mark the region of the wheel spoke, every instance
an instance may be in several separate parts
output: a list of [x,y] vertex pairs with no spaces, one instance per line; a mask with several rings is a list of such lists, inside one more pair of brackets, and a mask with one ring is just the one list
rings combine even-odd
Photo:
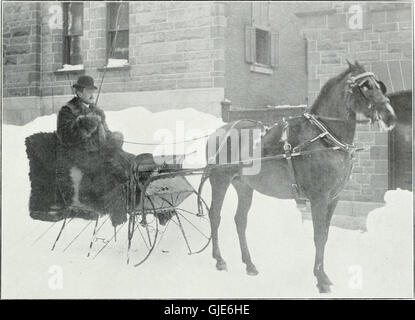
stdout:
[[[103,251],[114,238],[116,234],[115,232],[113,235],[105,244],[97,253],[93,258],[94,259]],[[123,223],[119,228],[117,231],[118,232],[123,228],[126,223]]]
[[178,221],[179,227],[181,231],[187,247],[188,247],[189,253],[190,255],[192,252],[192,251],[189,244],[186,234],[183,228],[182,224],[178,215],[176,211],[176,216]]
[[52,229],[56,224],[58,222],[56,222],[52,223],[49,227],[48,225],[48,228],[37,237],[32,244],[33,245],[37,243],[41,238],[43,238],[44,235],[48,233],[48,231]]
[[191,225],[202,235],[207,239],[209,239],[211,238],[207,236],[197,227],[188,219],[182,214],[181,214],[177,212],[177,214],[181,216]]
[[67,218],[65,218],[63,222],[58,235],[52,247],[51,251],[53,251],[57,243],[60,238],[65,227],[65,226],[69,225],[69,223],[74,219],[72,218],[71,217],[67,223]]
[[64,249],[63,252],[65,252],[79,237],[87,228],[92,222],[92,220],[88,222],[84,228],[82,228],[82,229],[71,241]]
[[96,220],[95,225],[94,227],[92,236],[89,247],[89,250],[87,254],[87,257],[89,257],[93,246],[93,241],[94,243],[95,236],[97,232],[97,228],[99,221],[99,215]]
[[196,217],[201,218],[207,220],[209,220],[204,216],[200,216],[197,214],[193,212],[192,212],[178,207],[174,209],[179,210],[190,214]]
[[143,234],[141,231],[141,229],[139,227],[140,224],[138,222],[137,227],[142,238],[144,243],[145,243],[146,246],[149,251],[150,249],[150,248],[147,243]]

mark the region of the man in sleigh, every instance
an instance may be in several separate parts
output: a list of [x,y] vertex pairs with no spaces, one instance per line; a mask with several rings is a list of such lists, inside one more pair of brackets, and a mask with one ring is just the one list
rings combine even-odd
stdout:
[[[106,122],[104,111],[96,106],[94,96],[97,89],[91,76],[80,76],[78,80],[73,86],[75,97],[62,107],[58,114],[56,134],[40,133],[26,139],[27,153],[30,159],[32,190],[29,207],[31,217],[36,219],[57,221],[67,217],[78,217],[88,219],[94,219],[97,213],[109,214],[113,225],[116,226],[126,221],[126,205],[127,197],[125,187],[135,170],[141,170],[151,171],[158,167],[149,153],[136,156],[122,150],[123,136],[121,132],[111,132]],[[140,174],[140,179],[146,176],[145,172]]]

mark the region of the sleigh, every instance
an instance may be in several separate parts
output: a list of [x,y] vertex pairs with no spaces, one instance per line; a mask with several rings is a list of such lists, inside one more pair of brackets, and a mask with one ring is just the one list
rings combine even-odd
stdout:
[[[47,231],[58,223],[62,223],[57,236],[53,243],[52,250],[56,247],[59,240],[71,221],[80,219],[86,220],[86,224],[76,236],[64,247],[64,252],[88,229],[90,225],[94,225],[88,253],[89,257],[92,253],[94,243],[103,238],[99,233],[105,228],[112,213],[111,210],[120,210],[127,216],[127,221],[120,224],[111,235],[106,237],[103,246],[92,255],[96,257],[117,238],[117,234],[127,225],[127,262],[130,262],[130,250],[134,251],[134,265],[139,265],[145,261],[167,231],[168,225],[175,225],[184,238],[189,254],[199,253],[207,247],[210,241],[210,230],[208,218],[208,207],[201,194],[204,182],[203,171],[199,169],[183,169],[184,155],[152,156],[144,153],[139,166],[131,169],[128,181],[113,186],[111,192],[90,196],[81,190],[78,195],[69,199],[61,194],[63,189],[72,190],[72,195],[75,188],[71,179],[57,179],[57,173],[59,169],[57,151],[59,144],[59,140],[56,133],[36,133],[26,138],[26,150],[29,161],[30,169],[31,191],[29,203],[30,218],[52,223]],[[189,183],[187,176],[203,176],[197,190]],[[151,167],[151,171],[146,170],[148,160],[157,165]],[[138,231],[140,235],[134,242],[134,235]],[[40,240],[47,233],[43,233],[36,241]],[[71,172],[64,172],[65,176],[70,176]],[[113,206],[102,206],[104,202]],[[105,184],[105,172],[102,176]]]

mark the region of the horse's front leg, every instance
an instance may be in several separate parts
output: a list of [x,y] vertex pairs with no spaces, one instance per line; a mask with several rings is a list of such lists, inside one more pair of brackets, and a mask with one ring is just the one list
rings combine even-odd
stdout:
[[314,240],[316,252],[315,253],[315,262],[313,271],[315,276],[317,279],[317,286],[320,293],[326,293],[330,292],[330,286],[332,284],[325,272],[324,267],[324,256],[325,246],[327,241],[328,235],[328,227],[329,223],[328,221],[331,216],[332,211],[329,216],[329,203],[327,197],[323,196],[316,199],[310,200],[311,204],[312,218],[313,222],[314,234]]

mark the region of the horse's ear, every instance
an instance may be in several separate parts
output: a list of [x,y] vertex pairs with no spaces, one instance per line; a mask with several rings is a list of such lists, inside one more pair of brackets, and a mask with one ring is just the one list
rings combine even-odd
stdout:
[[355,61],[355,66],[359,68],[363,68],[363,67],[356,59]]
[[346,61],[349,67],[350,72],[351,71],[355,69],[355,67],[347,58]]

